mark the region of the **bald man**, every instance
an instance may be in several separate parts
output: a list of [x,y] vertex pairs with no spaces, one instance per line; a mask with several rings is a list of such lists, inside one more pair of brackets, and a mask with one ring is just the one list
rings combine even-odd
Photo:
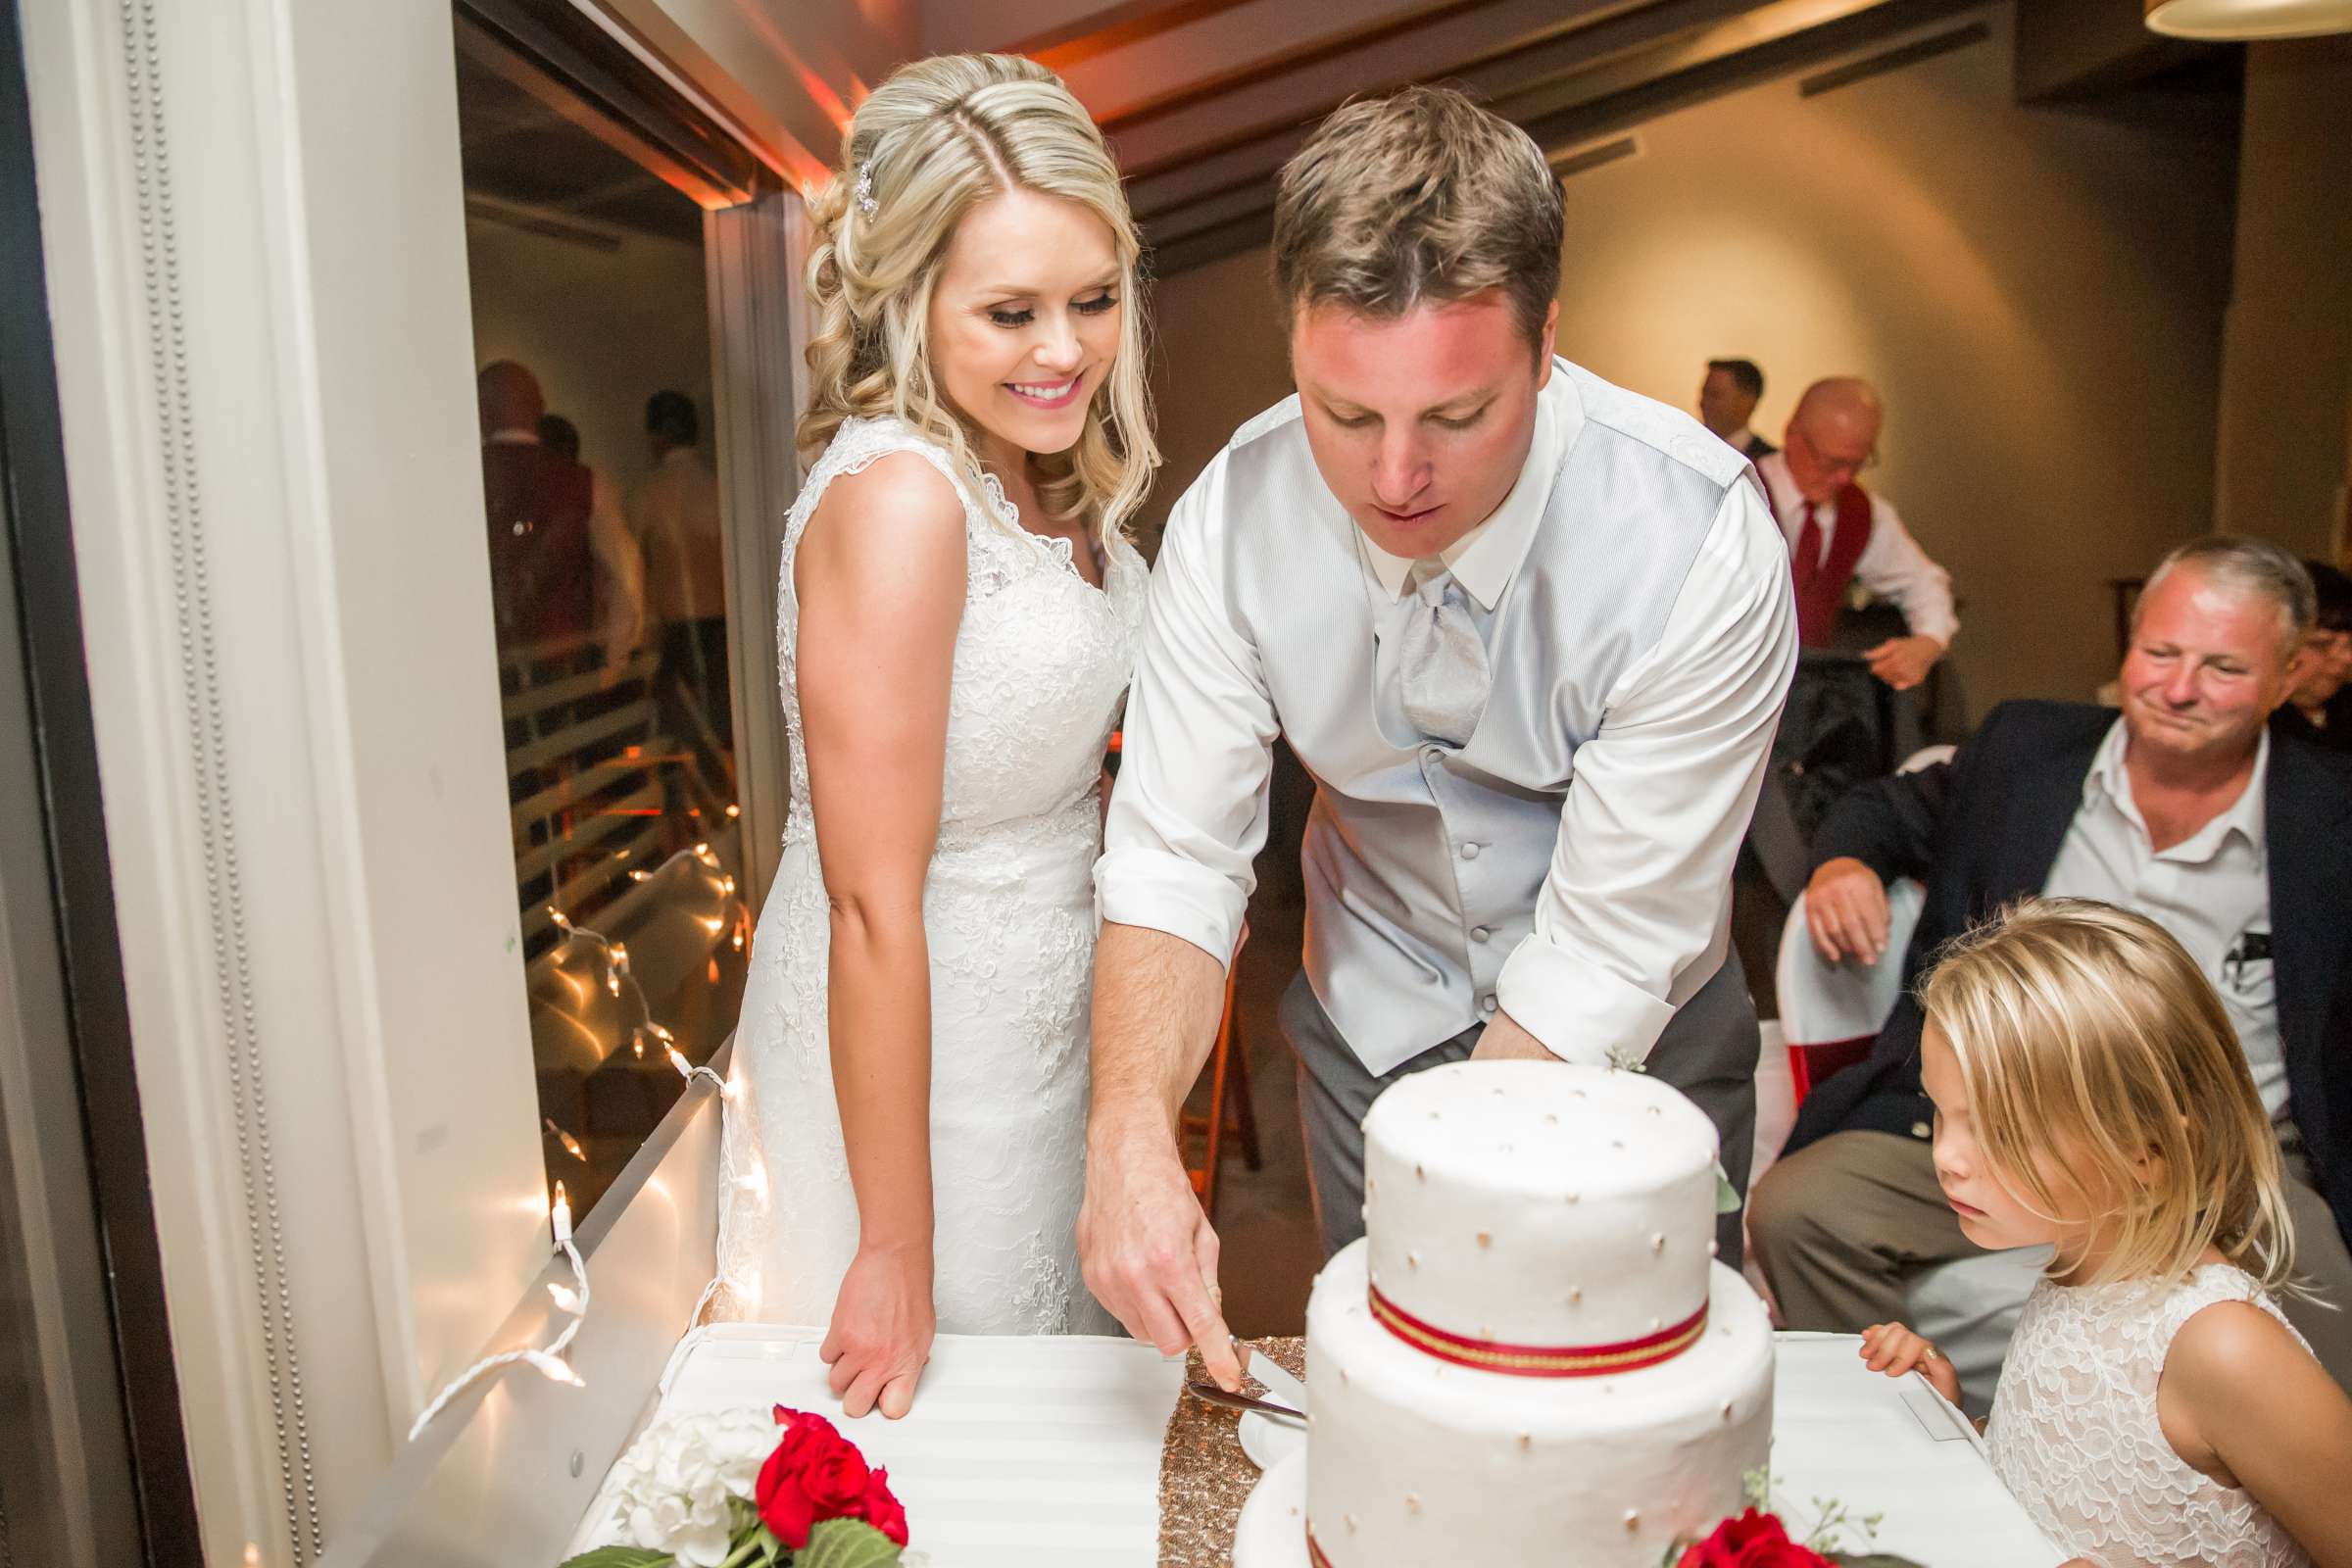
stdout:
[[1873,464],[1884,415],[1880,396],[1869,383],[1853,376],[1819,380],[1804,392],[1787,426],[1784,449],[1760,459],[1756,465],[1790,551],[1799,615],[1800,646],[1829,647],[1847,589],[1857,578],[1875,595],[1899,605],[1910,634],[1883,642],[1865,652],[1874,674],[1898,691],[1917,686],[1947,649],[1957,625],[1948,574],[1920,549],[1891,505],[1860,487],[1857,476]]
[[633,653],[644,632],[643,572],[637,550],[612,487],[601,475],[541,442],[545,400],[534,372],[513,360],[487,365],[477,375],[477,397],[483,440],[484,484],[498,638],[502,649],[550,644],[593,633],[612,663]]

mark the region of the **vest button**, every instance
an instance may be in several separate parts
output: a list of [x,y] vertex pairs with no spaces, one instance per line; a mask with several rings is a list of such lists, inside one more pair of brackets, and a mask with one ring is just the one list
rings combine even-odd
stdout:
[[1480,1010],[1483,1015],[1492,1016],[1497,1009],[1498,1004],[1496,997],[1492,993],[1481,997],[1479,1004]]
[[1477,842],[1465,842],[1460,849],[1460,857],[1465,859],[1475,859],[1479,855],[1481,847]]
[[1932,1138],[1932,1125],[1926,1121],[1915,1121],[1910,1128],[1912,1137],[1925,1140]]
[[1482,926],[1473,929],[1470,934],[1474,942],[1483,943],[1489,941],[1492,935],[1490,928]]

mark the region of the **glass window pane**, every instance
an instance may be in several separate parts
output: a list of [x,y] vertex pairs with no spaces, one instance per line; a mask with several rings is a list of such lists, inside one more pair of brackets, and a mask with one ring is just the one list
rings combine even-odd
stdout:
[[670,1053],[692,1064],[710,1059],[732,1027],[748,954],[730,687],[726,520],[720,507],[703,219],[710,189],[662,157],[658,139],[620,122],[460,15],[458,74],[490,578],[510,788],[517,906],[548,1170],[583,1214],[616,1176],[685,1085]]

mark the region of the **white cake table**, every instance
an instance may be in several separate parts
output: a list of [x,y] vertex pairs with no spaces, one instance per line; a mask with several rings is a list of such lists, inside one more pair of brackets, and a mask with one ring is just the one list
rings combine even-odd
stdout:
[[[1180,1391],[1184,1363],[1123,1339],[940,1337],[912,1414],[898,1423],[875,1417],[840,1424],[874,1463],[887,1466],[930,1568],[1154,1568],[1158,1538],[1158,1483],[1163,1436]],[[1878,1546],[1936,1568],[2000,1563],[2017,1568],[2054,1568],[2065,1556],[2045,1543],[1991,1474],[1972,1428],[1915,1378],[1897,1383],[1865,1371],[1849,1336],[1783,1335],[1779,1341],[1773,1451],[1777,1497],[1798,1529],[1809,1523],[1812,1498],[1834,1499],[1857,1514],[1883,1513]],[[678,1346],[648,1416],[781,1404],[838,1414],[817,1356],[818,1331],[731,1323],[696,1331]],[[602,1496],[584,1521],[576,1551],[605,1511]]]

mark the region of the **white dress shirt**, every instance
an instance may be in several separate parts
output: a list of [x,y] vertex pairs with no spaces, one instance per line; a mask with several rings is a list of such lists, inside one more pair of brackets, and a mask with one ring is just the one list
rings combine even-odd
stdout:
[[[2129,731],[2119,717],[2101,744],[2084,783],[2083,797],[2044,886],[2048,896],[2095,899],[2141,914],[2159,923],[2182,945],[2219,995],[2238,1036],[2266,1109],[2276,1121],[2287,1112],[2288,1085],[2277,1011],[2275,969],[2267,951],[2271,927],[2264,795],[2271,742],[2267,728],[2262,732],[2252,773],[2238,800],[2184,842],[2156,853],[2132,792],[2125,762]],[[2257,937],[2254,956],[2247,956],[2248,936]]]
[[1169,932],[1227,961],[1253,883],[1273,737],[1285,732],[1319,785],[1307,840],[1308,979],[1366,1068],[1380,1074],[1502,1009],[1560,1057],[1591,1063],[1645,1054],[1675,1010],[1721,966],[1731,864],[1749,816],[1796,650],[1786,552],[1743,461],[1691,420],[1558,362],[1519,481],[1493,516],[1444,554],[1489,648],[1494,687],[1476,732],[1458,749],[1410,732],[1382,645],[1410,565],[1366,541],[1313,469],[1295,398],[1248,423],[1173,509],[1157,567],[1097,891],[1103,919]]
[[[645,628],[645,591],[642,562],[616,490],[600,470],[590,467],[591,513],[588,521],[589,545],[598,569],[594,595],[597,634],[609,662],[616,662],[641,645]],[[541,445],[537,431],[507,427],[488,434],[486,444],[511,445]]]
[[[1900,606],[1911,633],[1933,638],[1948,649],[1958,627],[1948,572],[1924,553],[1890,503],[1875,493],[1869,493],[1873,518],[1872,536],[1855,564],[1855,576],[1874,594]],[[1791,554],[1794,550],[1805,521],[1806,503],[1788,469],[1786,452],[1776,452],[1757,461],[1756,467],[1770,494],[1775,517]],[[1815,506],[1823,561],[1827,561],[1838,522],[1835,500]]]
[[690,447],[672,447],[663,453],[640,491],[636,516],[645,555],[649,596],[655,615],[674,622],[715,617],[724,613],[724,556],[720,499],[715,475],[699,451]]

